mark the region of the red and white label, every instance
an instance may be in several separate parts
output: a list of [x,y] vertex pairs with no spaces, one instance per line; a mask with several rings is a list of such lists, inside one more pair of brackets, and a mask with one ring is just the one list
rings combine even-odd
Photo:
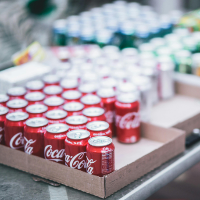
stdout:
[[114,120],[114,116],[115,112],[113,111],[107,111],[105,114],[106,120],[108,123],[112,123]]
[[88,157],[86,157],[87,161],[87,173],[92,174],[93,174],[94,170],[93,172],[94,167],[92,165],[98,160],[88,159]]
[[64,159],[65,153],[65,149],[59,149],[61,150],[56,149],[54,150],[52,149],[52,145],[47,145],[44,150],[44,153],[45,159],[57,162],[63,161]]
[[24,147],[24,140],[22,132],[20,132],[16,134],[11,138],[10,143],[10,147],[14,149],[19,149]]
[[30,146],[36,142],[36,140],[31,139],[29,140],[25,137],[24,136],[25,143],[24,147],[24,151],[28,154],[32,154],[33,152],[33,147]]

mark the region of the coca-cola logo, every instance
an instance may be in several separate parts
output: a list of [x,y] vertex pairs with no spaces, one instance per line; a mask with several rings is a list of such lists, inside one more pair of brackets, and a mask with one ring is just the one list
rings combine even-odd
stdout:
[[58,149],[53,150],[52,147],[52,145],[47,145],[44,150],[45,159],[54,161],[59,162],[59,161],[63,161],[63,158],[65,154],[65,149],[58,150]]
[[25,144],[24,149],[27,154],[32,154],[33,152],[33,147],[30,146],[36,142],[36,140],[31,139],[29,140],[25,137],[24,136]]
[[10,143],[10,147],[14,149],[18,149],[23,148],[24,144],[24,140],[22,132],[20,132],[16,134],[11,138]]
[[65,155],[65,165],[69,167],[79,169],[79,170],[83,168],[87,169],[86,168],[86,160],[84,158],[84,154],[85,156],[86,152],[81,152],[75,155],[76,156]]
[[128,113],[122,117],[122,116],[117,115],[116,118],[116,125],[120,127],[122,129],[128,129],[135,128],[139,127],[140,123],[140,117],[139,113],[135,112],[131,112],[133,113]]
[[93,171],[94,167],[92,167],[92,163],[93,164],[98,160],[88,159],[88,157],[86,157],[87,161],[87,173],[92,174],[93,174]]
[[114,120],[114,111],[107,111],[105,114],[106,120],[108,123],[112,123]]

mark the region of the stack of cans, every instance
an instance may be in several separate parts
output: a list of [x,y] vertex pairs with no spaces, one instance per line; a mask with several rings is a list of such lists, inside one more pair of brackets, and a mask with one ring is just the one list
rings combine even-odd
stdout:
[[71,16],[66,19],[61,19],[56,21],[53,25],[53,45],[60,46],[70,45],[85,44],[97,44],[101,47],[108,45],[115,45],[121,48],[132,47],[138,47],[141,43],[148,42],[151,38],[158,37],[162,37],[167,34],[171,33],[174,25],[177,21],[182,15],[182,13],[178,11],[173,11],[167,15],[160,15],[154,11],[151,6],[144,6],[138,3],[134,2],[128,3],[124,1],[116,1],[112,3],[105,4],[101,7],[93,8],[89,11],[83,12],[76,16]]

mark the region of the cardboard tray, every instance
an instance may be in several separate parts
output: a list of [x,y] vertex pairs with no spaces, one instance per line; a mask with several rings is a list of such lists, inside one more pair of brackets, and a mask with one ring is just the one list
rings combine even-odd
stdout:
[[0,163],[24,171],[68,186],[102,198],[105,198],[144,175],[185,150],[185,133],[184,131],[171,128],[168,129],[145,123],[142,123],[142,138],[137,144],[126,144],[118,143],[114,137],[113,141],[115,145],[115,161],[116,170],[112,173],[103,177],[94,176],[78,170],[70,168],[60,164],[46,160],[36,156],[26,154],[26,153],[1,145],[0,146]]
[[167,128],[172,127],[186,131],[186,135],[192,134],[191,133],[194,128],[200,128],[200,86],[196,86],[191,84],[179,82],[177,81],[175,85],[176,91],[176,95],[172,98],[168,100],[162,101],[153,107],[150,118],[149,123],[163,127]]

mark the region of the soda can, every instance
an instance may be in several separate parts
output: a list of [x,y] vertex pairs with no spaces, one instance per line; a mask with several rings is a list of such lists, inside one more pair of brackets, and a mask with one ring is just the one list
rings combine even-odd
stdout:
[[127,80],[127,72],[123,69],[119,70],[115,70],[112,74],[112,77],[116,79],[115,80],[119,82],[119,81],[126,82]]
[[63,99],[59,97],[53,96],[54,97],[50,97],[46,99],[43,101],[44,105],[46,105],[48,108],[48,110],[62,109],[63,104],[64,106],[64,101]]
[[105,111],[106,122],[107,121],[109,123],[111,131],[112,131],[112,132],[114,136],[115,130],[115,119],[114,121],[115,115],[115,103],[116,99],[115,97],[115,93],[114,89],[110,88],[102,88],[97,91],[97,95],[101,98],[102,105]]
[[45,117],[45,113],[47,112],[48,108],[48,107],[42,104],[33,104],[35,105],[31,105],[26,107],[26,111],[29,115],[29,118],[41,117]]
[[66,112],[67,110],[68,116],[70,116],[82,115],[82,112],[84,108],[84,105],[82,103],[76,102],[72,102],[64,104],[63,108]]
[[9,101],[9,96],[5,94],[0,94],[0,106],[6,107],[7,102]]
[[65,101],[65,103],[74,102],[80,102],[80,99],[82,95],[81,92],[74,90],[70,90],[68,91],[67,91],[63,93],[62,92],[62,97]]
[[86,172],[86,148],[90,137],[90,133],[86,130],[83,130],[79,129],[81,130],[76,130],[70,131],[67,133],[67,137],[65,141],[65,165],[74,169],[77,169]]
[[76,90],[78,87],[78,83],[77,79],[63,79],[60,83],[60,85],[63,89],[64,92],[70,90]]
[[44,134],[46,130],[46,128],[48,124],[48,120],[44,118],[40,117],[35,117],[37,118],[32,118],[27,120],[24,129],[24,150],[26,154],[38,156],[44,158]]
[[133,93],[138,91],[137,87],[132,83],[130,82],[120,82],[117,87],[117,95],[121,94],[124,93],[122,94],[127,93]]
[[[68,62],[70,58],[70,54],[67,49],[64,49],[60,48],[58,52],[58,58],[61,62],[65,63],[67,67],[63,68],[67,70],[70,68],[70,67],[71,66],[67,65],[67,61]],[[64,64],[63,66],[65,66]]]
[[87,154],[86,152],[87,159],[86,164],[87,162],[87,173],[94,175],[96,175],[102,177],[114,171],[115,169],[115,148],[111,138],[110,137],[102,136],[96,136],[98,137],[93,137],[89,139],[87,147]]
[[150,42],[154,48],[155,49],[157,49],[158,48],[166,45],[166,43],[165,39],[158,37],[151,39]]
[[128,93],[126,94],[122,94],[117,97],[117,101],[115,102],[116,122],[116,128],[117,138],[119,142],[126,143],[134,143],[138,141],[139,141],[140,137],[140,112],[139,114],[140,108],[139,95],[137,94]]
[[45,75],[42,79],[45,84],[45,87],[54,85],[59,86],[60,78],[59,77],[55,75],[49,74],[50,75]]
[[26,95],[26,89],[23,87],[13,87],[9,89],[8,88],[7,94],[10,98],[10,100],[17,99],[24,99],[25,93]]
[[49,124],[48,122],[49,125],[52,124],[65,123],[65,120],[68,114],[66,111],[57,109],[58,110],[51,110],[47,112],[46,113],[45,115],[48,120]]
[[87,108],[83,110],[83,115],[87,117],[88,121],[88,122],[95,121],[106,121],[105,112],[103,108],[97,107],[89,107],[91,108]]
[[69,127],[69,131],[73,130],[84,129],[86,130],[86,125],[88,121],[87,117],[79,115],[75,116],[71,116],[67,117],[65,121],[66,121],[66,122]]
[[8,109],[8,108],[1,106],[0,109],[0,144],[5,144],[4,139],[4,127],[6,119],[6,115],[7,115],[9,110]]
[[26,108],[28,104],[28,102],[26,100],[22,99],[12,99],[14,100],[9,100],[6,105],[7,105],[7,106],[9,109],[9,113],[20,111],[22,112],[26,112]]
[[124,48],[123,50],[122,48],[121,54],[122,52],[122,56],[126,57],[124,58],[131,57],[137,57],[138,55],[138,50],[135,48]]
[[92,121],[94,122],[90,122],[86,125],[87,129],[90,133],[90,137],[102,136],[106,136],[112,138],[112,132],[110,128],[108,123],[104,121]]
[[61,95],[63,91],[62,87],[54,85],[50,86],[48,86],[43,89],[43,92],[46,96],[46,98],[54,96],[61,97]]
[[85,84],[81,84],[78,88],[78,89],[82,94],[82,96],[84,96],[88,94],[96,94],[97,89],[97,85],[92,83],[83,83]]
[[4,131],[5,137],[5,145],[13,149],[24,151],[24,128],[25,122],[28,118],[28,114],[24,112],[13,112],[15,113],[10,113],[6,115],[5,127]]
[[110,77],[103,79],[100,81],[100,86],[103,88],[114,88],[112,89],[116,90],[117,82],[114,78]]
[[[200,76],[200,53],[196,53],[192,55],[192,73],[197,76]],[[1,101],[1,94],[0,96],[0,103]]]
[[61,164],[65,164],[65,141],[69,127],[65,124],[51,124],[46,127],[46,131],[44,134],[44,158],[47,160],[53,161]]
[[89,94],[84,96],[80,99],[81,104],[82,103],[83,104],[85,108],[94,107],[101,107],[101,99],[96,95]]
[[38,80],[33,80],[35,81],[30,81],[26,83],[26,85],[27,93],[32,92],[43,92],[44,84],[42,81]]
[[108,51],[109,51],[108,49],[104,49],[104,48],[108,46],[111,47],[111,45],[113,38],[113,32],[109,30],[104,28],[104,29],[99,30],[96,34],[95,37],[96,35],[95,39],[95,43],[99,45],[99,47],[103,48],[103,51],[105,55],[107,50]]
[[31,93],[27,93],[25,96],[25,100],[28,101],[28,105],[39,104],[43,104],[44,98],[45,100],[45,95],[43,93],[39,92],[29,92]]

